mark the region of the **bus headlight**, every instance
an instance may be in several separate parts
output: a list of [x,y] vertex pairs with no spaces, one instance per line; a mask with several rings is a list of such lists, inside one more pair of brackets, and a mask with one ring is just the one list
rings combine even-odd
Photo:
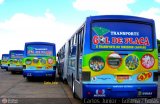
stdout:
[[49,64],[53,64],[53,59],[52,58],[48,58],[48,62]]
[[46,60],[45,59],[41,59],[40,61],[42,64],[46,64]]
[[31,59],[26,59],[25,63],[27,64],[25,65],[30,65],[32,63]]
[[38,58],[34,58],[33,61],[33,63],[37,64],[39,61],[39,59]]

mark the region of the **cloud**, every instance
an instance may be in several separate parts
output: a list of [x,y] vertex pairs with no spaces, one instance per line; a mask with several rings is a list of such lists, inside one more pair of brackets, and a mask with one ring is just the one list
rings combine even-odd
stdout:
[[[148,10],[142,11],[141,12],[137,14],[132,11],[128,6],[129,4],[133,4],[137,1],[133,0],[77,0],[73,3],[73,7],[77,9],[77,10],[84,11],[93,11],[97,12],[97,15],[101,14],[104,15],[110,14],[110,15],[114,14],[119,15],[117,14],[124,15],[132,15],[144,17],[153,19],[155,20],[156,28],[156,33],[158,38],[160,39],[160,28],[159,30],[160,26],[160,8],[149,8]],[[160,0],[155,0],[155,1],[160,3]]]
[[5,0],[0,0],[0,4],[2,4],[4,1]]
[[160,26],[160,8],[151,8],[145,11],[142,11],[139,15],[139,16],[148,18],[153,19],[154,19],[156,27],[156,34],[158,39],[160,39],[160,28],[159,30]]
[[160,3],[160,0],[156,0],[154,1]]
[[74,26],[62,23],[56,20],[55,16],[47,10],[44,14],[44,16],[38,16],[36,17],[21,13],[18,13],[14,15],[8,20],[4,22],[0,22],[0,33],[1,39],[0,44],[0,54],[4,53],[8,53],[9,50],[18,49],[24,49],[24,46],[25,42],[37,41],[41,41],[48,42],[56,43],[57,49],[61,48],[64,43],[69,39],[74,32],[78,26]]
[[131,8],[128,8],[128,4],[132,4],[136,1],[134,0],[77,0],[73,3],[73,7],[77,9],[82,11],[86,11],[88,10],[97,12],[99,14],[130,14],[133,12],[129,9]]

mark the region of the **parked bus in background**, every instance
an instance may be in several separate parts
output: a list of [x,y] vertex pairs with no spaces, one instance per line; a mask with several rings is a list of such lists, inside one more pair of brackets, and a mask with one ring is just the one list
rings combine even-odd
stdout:
[[25,43],[24,56],[24,62],[25,66],[23,70],[23,76],[27,78],[28,79],[35,77],[48,77],[54,80],[56,76],[56,50],[55,45],[54,43],[40,42],[27,42],[29,43]]
[[9,54],[2,54],[1,63],[1,69],[6,69],[7,72],[8,70],[8,66]]
[[1,59],[0,61],[0,68],[1,66]]
[[10,57],[9,62],[8,70],[11,71],[12,75],[13,74],[17,72],[22,72],[23,70],[23,60],[22,62],[24,55],[24,51],[22,50],[10,50],[9,55],[9,59]]
[[60,50],[57,55],[58,59],[60,77],[64,80],[66,80],[71,88],[74,96],[77,96],[82,99],[83,98],[137,98],[157,97],[157,82],[158,78],[157,74],[158,68],[158,54],[156,41],[155,26],[154,20],[150,19],[132,16],[112,15],[106,16],[94,16],[88,17],[84,23],[65,44]]

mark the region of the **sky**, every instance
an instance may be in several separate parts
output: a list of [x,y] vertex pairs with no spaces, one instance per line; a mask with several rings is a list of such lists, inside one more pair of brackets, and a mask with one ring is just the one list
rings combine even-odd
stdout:
[[86,17],[90,16],[99,15],[125,15],[138,16],[153,19],[155,20],[156,28],[156,34],[158,39],[160,39],[160,0],[0,0],[0,56],[4,53],[9,53],[9,50],[23,50],[25,42],[31,42],[36,41],[56,43],[56,50],[58,51],[63,45],[81,25],[85,21]]

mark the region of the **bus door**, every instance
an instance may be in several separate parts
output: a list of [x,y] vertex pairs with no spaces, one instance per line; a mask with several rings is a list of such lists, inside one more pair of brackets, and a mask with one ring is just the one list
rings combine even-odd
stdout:
[[81,78],[82,72],[82,56],[83,42],[83,38],[84,32],[83,27],[77,34],[77,41],[78,39],[77,43],[77,47],[76,58],[77,56],[76,61],[77,59],[76,64],[76,74],[75,79],[76,77],[75,82],[75,91],[77,95],[78,93],[78,96],[81,96],[82,92],[81,90],[82,90]]

